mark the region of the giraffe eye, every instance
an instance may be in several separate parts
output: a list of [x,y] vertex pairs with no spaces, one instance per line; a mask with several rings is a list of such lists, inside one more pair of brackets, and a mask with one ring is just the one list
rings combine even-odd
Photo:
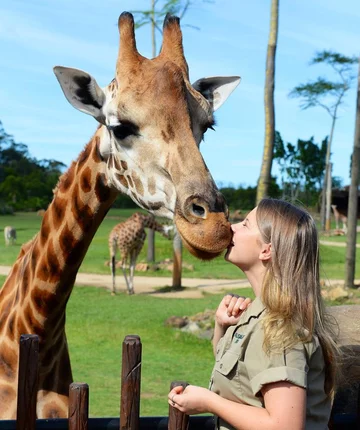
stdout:
[[134,124],[126,122],[125,122],[113,127],[111,127],[111,129],[114,135],[117,139],[122,140],[129,136],[138,134],[138,128]]

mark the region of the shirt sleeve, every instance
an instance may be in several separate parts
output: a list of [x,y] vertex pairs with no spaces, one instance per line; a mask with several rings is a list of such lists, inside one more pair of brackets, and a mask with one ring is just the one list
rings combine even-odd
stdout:
[[305,347],[301,344],[297,345],[281,353],[271,353],[268,355],[263,348],[263,331],[260,327],[253,335],[248,345],[245,357],[245,362],[247,369],[252,391],[254,395],[258,394],[264,385],[282,381],[286,381],[303,388],[307,388],[307,376],[308,368]]

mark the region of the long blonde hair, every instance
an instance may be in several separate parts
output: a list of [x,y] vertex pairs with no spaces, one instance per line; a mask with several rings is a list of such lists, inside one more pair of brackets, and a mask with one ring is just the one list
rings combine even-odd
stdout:
[[326,313],[321,293],[319,270],[319,246],[317,230],[313,219],[308,212],[287,202],[274,199],[262,199],[256,210],[257,223],[264,243],[271,243],[271,258],[269,262],[262,290],[262,300],[266,309],[263,321],[264,331],[264,347],[266,351],[274,351],[279,352],[300,342],[309,342],[316,334],[322,347],[326,367],[325,384],[325,391],[329,395],[333,392],[337,367],[338,348],[335,343],[334,325]]

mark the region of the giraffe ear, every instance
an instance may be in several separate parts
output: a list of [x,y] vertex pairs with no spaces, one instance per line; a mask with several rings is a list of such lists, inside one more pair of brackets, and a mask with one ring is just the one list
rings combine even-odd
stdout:
[[237,86],[240,82],[241,78],[237,76],[226,77],[222,77],[211,77],[205,78],[198,80],[193,84],[193,88],[199,92],[208,100],[212,107],[214,112],[222,105]]
[[105,95],[102,89],[98,85],[95,79],[87,73],[78,69],[56,66],[53,70],[68,101],[77,109],[96,118],[99,122],[104,123],[104,116],[102,112],[102,108],[105,101]]

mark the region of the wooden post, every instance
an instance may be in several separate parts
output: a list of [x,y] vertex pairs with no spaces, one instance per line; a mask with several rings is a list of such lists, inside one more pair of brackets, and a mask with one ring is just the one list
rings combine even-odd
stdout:
[[35,430],[36,426],[36,408],[38,385],[39,367],[38,363],[39,353],[39,340],[37,335],[25,334],[20,336],[19,367],[18,389],[17,406],[17,414],[16,429],[23,430]]
[[180,289],[181,287],[182,279],[181,281],[182,275],[182,241],[180,236],[176,229],[175,228],[175,233],[173,241],[173,265],[172,284],[172,288],[175,289]]
[[[169,413],[168,430],[188,430],[189,426],[189,416],[173,407],[169,405]],[[173,381],[170,385],[170,390],[171,390],[176,386],[183,386],[184,388],[188,385],[186,382],[182,381]]]
[[147,239],[148,237],[147,259],[147,262],[152,263],[156,262],[155,261],[155,232],[153,229],[149,229],[148,232]]
[[69,411],[68,426],[69,430],[88,430],[88,422],[89,400],[89,389],[88,384],[84,383],[72,383],[69,388]]
[[142,347],[140,337],[136,335],[127,335],[123,341],[122,356],[121,396],[120,407],[120,430],[139,430],[140,426],[140,420],[139,416],[140,410],[140,389],[141,367],[141,357]]

